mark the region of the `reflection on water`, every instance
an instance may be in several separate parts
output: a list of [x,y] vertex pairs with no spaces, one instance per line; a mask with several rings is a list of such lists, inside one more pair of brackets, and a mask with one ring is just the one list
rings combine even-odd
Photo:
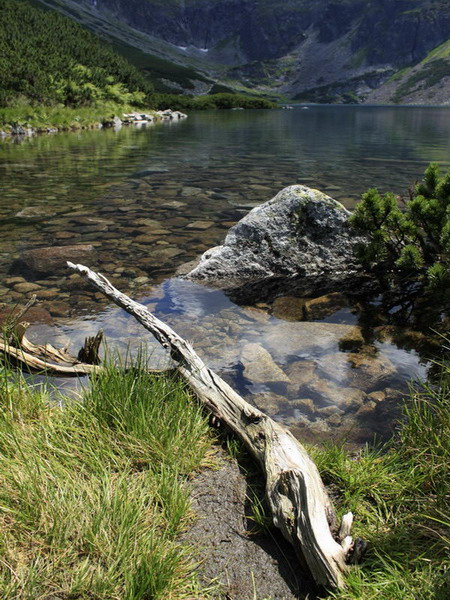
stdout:
[[[379,107],[321,107],[303,111],[240,111],[193,114],[185,121],[138,130],[130,128],[35,137],[19,143],[5,141],[0,144],[0,273],[0,301],[4,311],[36,292],[42,301],[29,318],[35,324],[31,334],[41,342],[54,339],[76,346],[101,325],[111,345],[124,347],[149,338],[138,325],[69,272],[34,274],[16,261],[27,250],[48,246],[90,244],[96,249],[91,261],[121,289],[144,302],[192,342],[209,364],[223,374],[253,402],[295,429],[333,437],[350,434],[353,440],[369,439],[373,433],[383,434],[406,381],[427,372],[412,344],[406,349],[397,332],[387,331],[380,322],[368,324],[359,308],[346,301],[333,303],[324,311],[312,311],[308,321],[300,321],[292,299],[289,306],[236,307],[224,294],[173,279],[177,267],[223,239],[227,229],[253,206],[267,200],[285,186],[300,183],[319,188],[351,208],[365,189],[372,186],[401,193],[420,176],[429,160],[449,167],[450,109]],[[152,344],[154,362],[164,359],[161,349]]]

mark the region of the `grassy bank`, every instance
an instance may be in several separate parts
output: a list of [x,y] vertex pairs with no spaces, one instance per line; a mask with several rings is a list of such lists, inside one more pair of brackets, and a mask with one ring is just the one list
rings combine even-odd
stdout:
[[210,442],[207,424],[180,382],[167,378],[151,378],[137,369],[121,375],[111,368],[107,373],[94,379],[91,391],[85,395],[83,402],[69,401],[62,409],[43,394],[30,392],[22,381],[3,371],[0,382],[0,598],[5,599],[35,600],[39,598],[84,598],[132,600],[149,599],[202,598],[197,590],[189,548],[180,545],[176,539],[189,521],[189,503],[183,480],[204,461]]
[[[194,572],[195,550],[179,543],[179,536],[189,523],[189,501],[183,481],[205,462],[211,440],[205,420],[180,381],[162,377],[150,377],[137,368],[121,374],[112,369],[93,379],[93,385],[82,401],[67,401],[63,409],[44,394],[30,391],[24,381],[3,370],[0,379],[0,595],[3,600],[33,600],[50,597],[131,600],[201,598],[206,596],[198,587]],[[450,367],[443,366],[441,381],[413,390],[405,408],[405,418],[390,446],[377,451],[366,448],[354,456],[335,446],[310,448],[324,479],[337,498],[338,510],[355,512],[355,535],[369,542],[369,550],[362,566],[350,568],[347,589],[329,594],[337,600],[447,600],[450,583]],[[259,503],[255,507],[255,521],[268,525]]]
[[45,131],[53,128],[59,130],[73,130],[91,128],[105,121],[111,120],[115,116],[121,118],[124,113],[131,112],[139,112],[152,113],[159,109],[188,110],[214,110],[240,108],[251,109],[263,109],[274,108],[275,104],[264,99],[252,98],[235,94],[217,94],[195,97],[155,94],[149,98],[151,108],[144,108],[128,104],[108,102],[88,106],[72,107],[60,105],[54,106],[37,106],[30,104],[21,104],[0,108],[0,129],[8,133],[12,127],[19,125],[25,128],[32,128],[38,131]]
[[449,598],[450,579],[450,367],[443,366],[441,381],[413,391],[405,407],[405,419],[390,447],[375,451],[366,449],[353,458],[340,448],[313,449],[313,454],[325,481],[335,489],[342,511],[353,510],[356,518],[354,534],[369,542],[368,554],[362,566],[351,570],[348,579],[348,589],[332,596],[337,600],[445,600]]
[[93,106],[75,108],[62,106],[34,106],[27,104],[18,105],[11,107],[0,108],[0,129],[7,131],[14,125],[19,125],[26,128],[30,127],[39,130],[45,130],[49,128],[54,128],[60,130],[74,130],[94,127],[106,120],[110,119],[115,115],[120,117],[125,113],[140,110],[144,112],[152,112],[148,110],[144,111],[130,105],[125,105],[112,102]]

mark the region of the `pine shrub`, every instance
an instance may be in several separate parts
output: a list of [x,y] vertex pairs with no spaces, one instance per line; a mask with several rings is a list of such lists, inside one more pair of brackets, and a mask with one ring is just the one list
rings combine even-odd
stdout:
[[420,284],[420,290],[436,295],[447,303],[450,298],[450,171],[442,177],[438,165],[432,162],[426,170],[423,179],[409,190],[408,198],[400,198],[391,193],[380,194],[377,189],[369,189],[363,196],[350,220],[357,232],[364,235],[367,241],[358,245],[358,257],[364,267],[376,274],[381,282],[388,285]]

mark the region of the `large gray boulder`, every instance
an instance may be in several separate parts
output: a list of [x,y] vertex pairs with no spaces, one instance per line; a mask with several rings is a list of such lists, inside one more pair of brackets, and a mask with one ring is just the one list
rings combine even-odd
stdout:
[[204,253],[198,265],[185,276],[189,279],[228,290],[234,290],[239,295],[253,299],[277,295],[277,287],[286,294],[286,288],[306,296],[338,289],[352,288],[367,277],[362,271],[355,258],[355,244],[361,241],[350,228],[348,221],[350,212],[337,201],[319,191],[303,186],[295,185],[283,189],[271,200],[255,208],[230,229],[223,244]]

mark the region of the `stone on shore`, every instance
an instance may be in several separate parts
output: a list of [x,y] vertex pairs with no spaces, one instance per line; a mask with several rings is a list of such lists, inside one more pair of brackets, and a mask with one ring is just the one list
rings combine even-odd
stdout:
[[105,127],[112,127],[117,129],[121,128],[122,124],[122,120],[117,116],[113,116],[107,118],[102,121],[102,126]]
[[319,191],[295,184],[280,191],[273,199],[255,208],[229,230],[223,245],[208,250],[202,257],[199,264],[186,277],[192,280],[228,290],[241,290],[251,296],[253,291],[256,295],[269,297],[273,289],[283,289],[286,296],[286,287],[304,295],[313,295],[339,289],[354,287],[357,280],[367,279],[367,275],[362,271],[355,258],[355,245],[362,240],[355,236],[348,223],[350,212],[337,201]]

